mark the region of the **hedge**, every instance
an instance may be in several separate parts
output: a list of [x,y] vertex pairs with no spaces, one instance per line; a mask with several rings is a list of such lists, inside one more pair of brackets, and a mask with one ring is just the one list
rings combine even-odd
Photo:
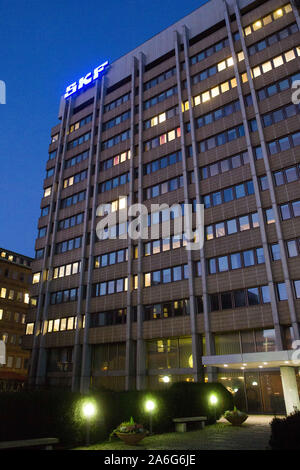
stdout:
[[[58,437],[63,447],[78,445],[85,442],[86,424],[81,412],[83,401],[88,399],[94,401],[98,411],[95,417],[91,422],[91,442],[99,442],[107,439],[112,430],[116,428],[122,421],[128,421],[132,415],[135,420],[149,427],[149,418],[144,406],[146,400],[150,398],[156,402],[156,408],[153,414],[153,431],[157,433],[173,431],[174,427],[172,419],[176,417],[201,416],[208,416],[208,423],[213,423],[225,410],[233,408],[232,395],[220,383],[186,383],[182,382],[174,384],[166,390],[158,391],[128,391],[120,392],[105,390],[96,391],[84,396],[67,390],[63,390],[6,392],[0,394],[0,441],[24,439],[43,437]],[[214,394],[219,398],[216,407],[216,414],[209,402],[210,394]]]
[[296,411],[296,412],[289,415],[285,418],[274,418],[270,424],[271,426],[271,432],[270,445],[273,450],[300,450],[300,411]]

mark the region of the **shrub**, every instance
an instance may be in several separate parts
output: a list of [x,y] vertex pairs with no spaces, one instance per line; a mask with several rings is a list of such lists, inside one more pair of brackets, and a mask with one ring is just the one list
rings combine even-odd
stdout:
[[271,432],[270,445],[273,450],[299,450],[300,446],[300,411],[296,411],[285,418],[274,418],[270,424],[271,426]]
[[[158,391],[124,391],[120,392],[105,390],[91,392],[90,396],[97,404],[98,413],[91,421],[90,437],[92,442],[99,442],[107,439],[109,435],[121,422],[129,420],[132,415],[136,422],[140,423],[149,429],[149,416],[145,409],[145,401],[150,398],[156,403],[156,408],[153,412],[153,431],[159,433],[173,431],[174,427],[172,419],[176,417],[201,416],[207,416],[209,423],[214,421],[215,417],[214,412],[209,404],[209,396],[213,393],[218,396],[218,402],[216,408],[216,417],[221,416],[225,410],[233,408],[232,395],[219,383],[176,383],[166,390]],[[57,437],[64,447],[78,445],[85,442],[86,424],[81,412],[82,400],[88,397],[66,390],[53,390],[51,391],[24,391],[17,393],[1,393],[0,406],[0,441],[36,438],[41,437]]]

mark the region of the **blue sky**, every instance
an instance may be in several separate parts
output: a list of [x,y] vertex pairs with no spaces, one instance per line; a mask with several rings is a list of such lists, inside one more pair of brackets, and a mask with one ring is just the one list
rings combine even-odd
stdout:
[[68,84],[87,73],[104,60],[113,61],[200,6],[205,0],[190,0],[186,3],[179,0],[112,0],[105,2],[98,0],[0,0],[0,26],[1,36],[0,80],[5,80],[7,91],[7,105],[0,105],[0,158],[1,164],[0,187],[0,247],[16,251],[30,256],[34,256],[34,243],[37,232],[37,223],[40,212],[40,202],[50,139],[50,128],[58,123],[57,116],[60,97]]

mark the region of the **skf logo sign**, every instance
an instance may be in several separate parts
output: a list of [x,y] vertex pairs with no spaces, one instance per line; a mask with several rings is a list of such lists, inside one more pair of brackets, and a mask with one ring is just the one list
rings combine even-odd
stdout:
[[6,104],[6,86],[4,81],[0,80],[0,104]]
[[64,96],[65,99],[69,97],[75,93],[91,83],[100,77],[100,76],[109,66],[109,62],[107,61],[95,68],[93,72],[89,72],[86,76],[82,77],[78,82],[75,82],[70,85],[66,88],[66,92]]
[[6,346],[4,341],[2,340],[0,340],[0,364],[6,364]]

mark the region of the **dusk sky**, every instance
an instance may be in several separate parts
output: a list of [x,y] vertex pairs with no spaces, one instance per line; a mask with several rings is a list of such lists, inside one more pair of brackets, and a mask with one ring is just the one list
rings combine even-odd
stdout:
[[7,90],[6,105],[0,104],[0,150],[1,166],[0,189],[0,218],[1,222],[0,247],[19,252],[34,257],[34,243],[36,236],[43,182],[50,140],[50,128],[58,123],[57,116],[60,97],[68,84],[85,74],[106,59],[112,62],[203,4],[205,0],[190,0],[186,3],[179,0],[121,0],[113,0],[106,2],[95,0],[0,0],[0,25],[1,37],[0,80],[5,81]]

